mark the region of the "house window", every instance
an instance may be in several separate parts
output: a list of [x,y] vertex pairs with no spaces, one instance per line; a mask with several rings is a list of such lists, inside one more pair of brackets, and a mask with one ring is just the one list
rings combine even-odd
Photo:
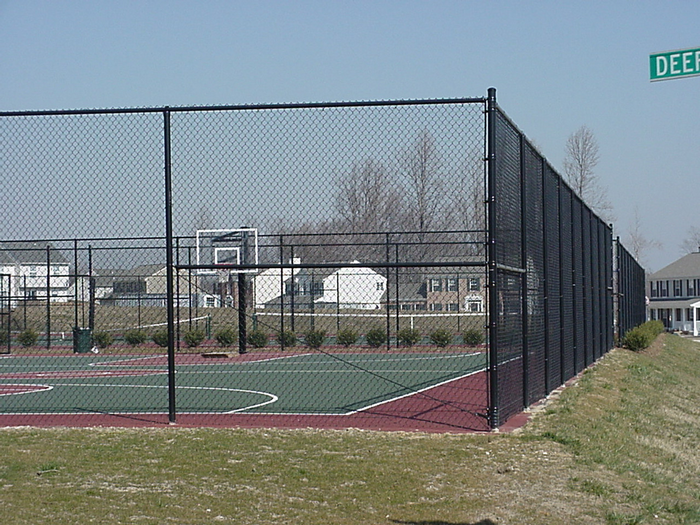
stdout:
[[443,309],[443,304],[441,303],[432,303],[430,306],[431,311],[442,311]]
[[431,284],[431,291],[434,292],[441,292],[442,290],[442,280],[440,279],[432,279],[430,280]]
[[420,310],[425,311],[426,309],[426,304],[422,303],[415,305],[415,310]]
[[695,296],[695,282],[696,281],[688,279],[690,280],[686,280],[686,285],[687,295],[690,297]]
[[29,277],[37,277],[37,267],[35,266],[30,266],[29,273]]
[[480,278],[470,278],[469,281],[469,291],[480,291]]
[[658,296],[661,297],[668,297],[668,281],[659,281],[658,280],[657,285],[659,288],[659,292]]
[[694,288],[695,292],[694,295],[696,296],[700,296],[700,279],[694,279]]
[[376,290],[379,291],[383,291],[384,289],[384,282],[382,281],[378,281],[376,284]]
[[650,283],[650,295],[653,299],[654,298],[658,297],[657,284],[656,282],[652,281]]
[[692,321],[693,319],[693,309],[691,308],[686,308],[686,321]]
[[215,306],[215,301],[214,297],[207,297],[206,300],[206,307],[207,307],[211,308]]
[[481,312],[481,302],[479,301],[467,301],[467,309],[469,312],[476,313]]
[[447,291],[450,292],[457,292],[458,290],[458,279],[454,278],[448,278],[446,281]]
[[682,296],[682,280],[673,280],[673,295],[674,297],[678,297]]
[[401,310],[406,310],[404,311],[412,310],[413,305],[408,304],[405,304],[401,305]]
[[459,307],[458,303],[449,303],[447,306],[447,310],[453,312],[457,312],[459,309]]
[[675,311],[675,318],[676,322],[681,322],[682,320],[682,309],[678,308],[676,308]]

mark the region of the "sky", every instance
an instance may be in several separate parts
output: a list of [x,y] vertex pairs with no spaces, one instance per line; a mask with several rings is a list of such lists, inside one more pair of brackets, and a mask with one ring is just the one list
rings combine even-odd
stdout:
[[649,82],[649,55],[656,52],[700,47],[700,1],[440,1],[159,1],[0,0],[0,111],[51,109],[67,109],[481,97],[495,86],[499,105],[561,173],[567,137],[585,124],[593,131],[601,149],[596,173],[615,209],[614,234],[624,240],[637,219],[645,237],[662,245],[644,254],[645,267],[655,272],[683,255],[679,247],[691,226],[699,227],[700,105],[700,77]]

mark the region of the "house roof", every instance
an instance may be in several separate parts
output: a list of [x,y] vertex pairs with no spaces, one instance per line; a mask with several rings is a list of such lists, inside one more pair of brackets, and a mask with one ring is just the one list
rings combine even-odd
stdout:
[[[405,283],[400,283],[398,290],[399,300],[401,303],[412,302],[422,302],[426,301],[426,287],[424,282],[409,282]],[[395,302],[396,298],[396,290],[391,290],[388,301],[391,302]],[[381,298],[381,302],[387,302],[387,291],[385,290]]]
[[655,280],[677,278],[700,278],[700,252],[694,252],[686,255],[658,271],[652,274],[647,278],[650,280]]
[[698,302],[697,298],[690,298],[683,300],[676,299],[672,298],[651,298],[650,300],[649,307],[655,309],[661,308],[668,309],[674,309],[681,308],[683,309],[692,307]]
[[49,242],[17,241],[5,242],[0,242],[0,262],[5,264],[42,265],[47,264],[47,246],[50,251],[50,264],[69,264],[62,252],[56,249]]

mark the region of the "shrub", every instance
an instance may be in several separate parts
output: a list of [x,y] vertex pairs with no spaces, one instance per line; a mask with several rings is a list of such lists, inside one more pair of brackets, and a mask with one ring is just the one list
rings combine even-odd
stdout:
[[422,334],[419,330],[412,328],[405,328],[400,330],[397,334],[399,344],[410,347],[420,342],[422,338]]
[[325,332],[318,330],[311,330],[305,334],[305,341],[307,345],[311,348],[316,349],[320,348],[323,344],[325,339]]
[[297,338],[294,332],[286,330],[279,333],[277,337],[280,345],[284,347],[294,347],[297,343]]
[[451,332],[445,329],[437,329],[430,334],[430,338],[431,342],[439,347],[445,347],[452,342],[452,336]]
[[114,340],[113,336],[109,332],[101,331],[96,331],[93,335],[93,340],[96,346],[101,349],[104,349],[108,347],[113,344]]
[[152,334],[151,339],[154,343],[160,347],[168,347],[168,332],[165,330],[160,330]]
[[256,348],[262,348],[267,346],[269,337],[267,333],[266,333],[261,330],[254,330],[249,332],[247,336],[247,343],[251,345]]
[[664,331],[664,327],[661,321],[655,320],[657,321],[648,321],[632,329],[626,333],[622,340],[623,347],[633,351],[640,351],[646,348]]
[[387,338],[385,330],[380,328],[376,328],[369,330],[366,334],[366,340],[368,345],[375,348],[381,346],[386,343]]
[[198,328],[194,328],[184,333],[183,339],[187,346],[191,348],[195,348],[199,346],[205,339],[206,335],[204,330]]
[[640,351],[648,347],[652,341],[650,334],[640,327],[636,327],[626,333],[623,339],[623,346],[628,349],[634,351]]
[[345,346],[346,348],[354,344],[358,340],[358,335],[356,331],[350,328],[345,328],[338,331],[336,339],[338,344]]
[[237,339],[237,335],[235,330],[231,327],[227,327],[219,330],[213,335],[218,344],[223,347],[229,347],[236,343]]
[[17,340],[21,345],[25,347],[29,347],[33,346],[37,343],[39,334],[35,330],[31,329],[26,329],[17,336]]
[[484,335],[482,331],[475,329],[467,329],[463,334],[464,344],[471,346],[477,346],[483,344],[484,340]]
[[137,346],[144,343],[148,337],[146,333],[141,330],[137,329],[133,329],[128,331],[124,334],[124,338],[127,343],[133,347]]

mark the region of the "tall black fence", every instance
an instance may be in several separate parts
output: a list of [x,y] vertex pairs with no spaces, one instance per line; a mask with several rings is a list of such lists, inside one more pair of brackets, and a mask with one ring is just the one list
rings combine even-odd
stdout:
[[491,425],[496,426],[571,378],[613,347],[612,230],[571,189],[500,109],[495,102],[495,92],[491,92],[489,103],[489,170],[490,234],[489,281],[492,300],[490,305],[491,363]]
[[616,335],[620,341],[628,331],[646,320],[645,272],[617,237],[615,241],[614,296],[616,308],[616,325],[617,331]]
[[0,113],[0,164],[4,218],[0,235],[0,304],[4,348],[10,353],[0,386],[0,422],[25,424],[56,413],[79,425],[108,415],[192,424],[340,426],[483,430],[496,427],[585,368],[613,346],[614,322],[622,333],[643,313],[643,271],[620,245],[614,255],[611,230],[578,198],[497,106],[494,90],[485,98],[419,101]]

